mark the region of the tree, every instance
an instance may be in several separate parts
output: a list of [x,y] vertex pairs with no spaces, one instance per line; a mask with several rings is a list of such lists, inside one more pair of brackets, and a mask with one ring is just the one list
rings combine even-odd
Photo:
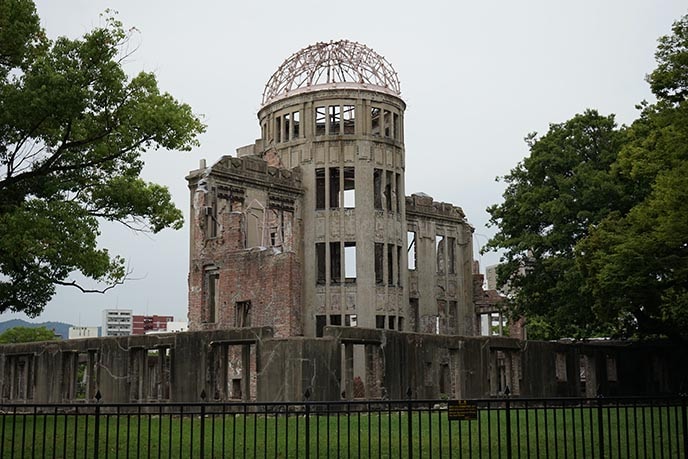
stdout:
[[604,332],[592,318],[592,298],[581,291],[582,278],[575,261],[575,245],[586,236],[590,225],[598,223],[612,211],[623,206],[623,200],[616,184],[609,179],[610,166],[616,159],[624,134],[616,125],[613,116],[602,116],[595,111],[589,110],[563,123],[550,125],[549,131],[541,138],[532,133],[526,140],[530,148],[530,155],[502,179],[508,184],[503,196],[505,202],[489,207],[490,224],[498,226],[499,230],[487,244],[486,249],[506,249],[502,258],[506,261],[497,271],[502,284],[508,281],[510,289],[514,293],[510,299],[512,315],[520,316],[525,315],[529,321],[548,324],[528,333],[532,338],[577,337]]
[[579,246],[579,265],[584,273],[586,287],[595,298],[595,309],[599,318],[614,324],[619,334],[625,336],[665,336],[675,339],[688,339],[688,189],[685,184],[688,173],[688,15],[673,25],[673,35],[660,38],[657,54],[658,68],[647,78],[658,100],[654,105],[644,104],[642,113],[629,130],[629,137],[614,167],[615,178],[624,183],[635,204],[629,212],[611,214],[601,222]]
[[[53,42],[45,38],[32,0],[0,0],[0,235],[0,311],[23,311],[30,316],[37,316],[54,294],[56,285],[67,285],[86,291],[104,291],[123,281],[127,275],[123,259],[96,245],[101,220],[119,222],[135,230],[156,232],[169,227],[179,229],[184,221],[181,211],[174,206],[167,188],[143,181],[139,176],[143,165],[141,153],[153,149],[189,150],[198,143],[196,137],[206,128],[188,106],[159,91],[154,74],[143,72],[130,78],[122,68],[130,35],[114,17],[107,18],[104,25],[75,40],[62,37]],[[105,286],[90,290],[69,278],[75,271]]]
[[553,125],[545,136],[539,139],[531,138],[531,155],[505,177],[508,184],[503,204],[490,207],[491,222],[500,228],[488,245],[488,249],[504,249],[506,263],[499,271],[501,281],[511,283],[515,315],[526,315],[540,335],[536,336],[529,329],[529,336],[543,338],[607,336],[688,338],[688,190],[684,184],[688,172],[688,20],[688,15],[674,24],[671,35],[660,38],[656,55],[658,66],[647,78],[657,99],[656,104],[642,103],[640,116],[629,128],[615,129],[612,117],[596,119],[596,113],[590,111],[560,125]]
[[6,330],[0,334],[0,344],[7,344],[46,341],[57,340],[54,332],[43,326],[37,327],[26,327],[18,326]]

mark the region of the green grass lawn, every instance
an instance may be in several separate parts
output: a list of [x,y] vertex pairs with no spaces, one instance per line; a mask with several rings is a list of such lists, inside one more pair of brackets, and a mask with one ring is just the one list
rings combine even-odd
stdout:
[[[203,446],[206,457],[243,457],[306,457],[306,428],[309,432],[309,457],[374,457],[393,458],[408,457],[408,413],[373,412],[363,413],[319,415],[311,413],[307,421],[303,413],[277,416],[258,414],[207,414],[202,423],[199,414],[180,416],[138,414],[114,416],[101,413],[98,429],[98,457],[163,457],[200,457],[202,428],[204,437]],[[514,409],[510,411],[512,457],[599,457],[599,411],[595,408],[557,409]],[[505,411],[481,410],[477,421],[448,421],[446,412],[415,411],[412,415],[411,442],[414,457],[506,457],[507,433]],[[2,457],[93,457],[96,446],[96,421],[94,415],[29,415],[1,415]],[[681,408],[602,408],[603,449],[606,457],[684,457]]]

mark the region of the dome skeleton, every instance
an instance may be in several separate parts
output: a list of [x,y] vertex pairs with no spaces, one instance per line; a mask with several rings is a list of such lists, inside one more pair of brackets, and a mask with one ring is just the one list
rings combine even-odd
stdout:
[[362,44],[346,40],[333,42],[320,42],[305,48],[295,53],[282,63],[265,86],[262,103],[264,105],[286,96],[320,87],[348,87],[371,88],[396,95],[400,95],[400,84],[396,73],[388,61],[371,49]]

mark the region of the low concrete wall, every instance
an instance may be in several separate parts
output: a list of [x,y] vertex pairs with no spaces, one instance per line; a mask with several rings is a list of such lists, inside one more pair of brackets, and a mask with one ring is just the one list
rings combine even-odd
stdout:
[[0,393],[3,400],[49,403],[92,401],[99,390],[105,403],[144,401],[199,402],[202,392],[208,400],[301,401],[308,389],[311,400],[334,400],[359,398],[405,398],[409,390],[413,398],[483,398],[503,395],[507,388],[513,396],[542,397],[676,394],[688,388],[688,368],[684,364],[688,355],[687,346],[662,342],[556,342],[522,341],[500,337],[466,337],[410,333],[353,327],[326,327],[323,338],[275,338],[271,327],[252,328],[122,337],[99,338],[9,345],[0,345]]

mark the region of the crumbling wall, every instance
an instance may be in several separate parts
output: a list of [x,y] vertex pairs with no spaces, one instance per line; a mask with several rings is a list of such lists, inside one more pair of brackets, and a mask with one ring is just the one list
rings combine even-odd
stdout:
[[409,248],[409,257],[414,256],[413,269],[409,271],[409,320],[414,325],[413,330],[418,332],[468,336],[475,335],[472,266],[473,261],[472,244],[473,227],[466,222],[464,213],[460,208],[448,203],[436,202],[429,196],[422,194],[415,194],[406,198],[406,215],[409,233],[413,234],[414,246]]
[[278,336],[302,335],[302,266],[300,260],[302,250],[301,205],[301,174],[299,169],[286,170],[270,166],[258,157],[246,156],[240,158],[224,157],[213,166],[192,172],[187,178],[192,196],[189,286],[189,330],[209,330],[255,326],[272,326]]

